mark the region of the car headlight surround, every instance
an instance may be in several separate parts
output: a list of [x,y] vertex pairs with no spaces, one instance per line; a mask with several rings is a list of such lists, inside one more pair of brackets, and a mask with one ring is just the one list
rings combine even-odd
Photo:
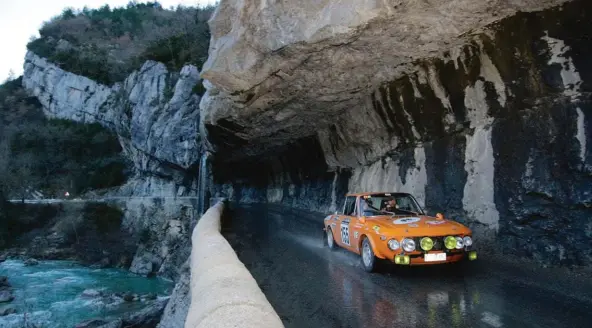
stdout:
[[408,238],[404,238],[401,242],[401,246],[405,252],[411,252],[415,250],[416,248],[415,241],[412,239]]
[[456,238],[453,236],[447,236],[444,241],[445,247],[450,250],[456,248],[457,242]]
[[433,248],[434,244],[434,241],[429,237],[425,237],[420,240],[420,247],[425,251],[429,251]]
[[393,239],[390,239],[387,243],[388,248],[394,251],[400,248],[400,244],[397,240]]
[[455,239],[456,239],[456,249],[462,249],[464,246],[464,242],[462,237],[457,236]]
[[468,247],[472,246],[473,242],[472,238],[470,237],[472,236],[465,236],[463,239],[464,244],[467,248]]

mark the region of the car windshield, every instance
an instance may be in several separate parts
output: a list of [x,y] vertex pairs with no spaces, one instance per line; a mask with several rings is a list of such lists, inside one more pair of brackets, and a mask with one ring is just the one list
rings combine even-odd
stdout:
[[423,210],[414,198],[408,194],[394,194],[386,193],[384,194],[375,194],[361,197],[361,205],[362,215],[367,216],[390,215],[419,215],[424,214]]

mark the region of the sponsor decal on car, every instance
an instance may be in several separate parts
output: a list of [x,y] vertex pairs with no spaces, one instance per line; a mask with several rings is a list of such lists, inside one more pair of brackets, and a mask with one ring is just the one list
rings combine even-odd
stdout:
[[417,222],[421,221],[419,217],[409,217],[407,218],[401,218],[393,221],[393,224],[401,225],[402,224],[408,224]]
[[357,239],[358,239],[359,233],[360,232],[356,231],[354,233],[354,238]]
[[447,222],[443,220],[433,220],[431,221],[426,221],[426,224],[437,225],[443,224]]
[[408,227],[418,227],[418,225],[413,223],[414,224],[408,224]]
[[376,233],[379,233],[380,227],[378,225],[374,225],[376,226],[373,226],[373,230],[374,229]]

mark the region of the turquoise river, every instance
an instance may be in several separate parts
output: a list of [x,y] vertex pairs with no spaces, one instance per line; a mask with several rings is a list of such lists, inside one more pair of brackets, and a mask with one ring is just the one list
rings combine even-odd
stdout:
[[94,318],[106,320],[118,318],[128,313],[140,310],[150,304],[150,300],[140,300],[126,303],[121,297],[114,296],[115,293],[133,293],[139,295],[156,294],[159,298],[168,297],[174,286],[172,282],[157,278],[149,278],[141,277],[120,269],[97,269],[86,267],[69,261],[39,261],[39,265],[25,266],[22,261],[11,260],[0,263],[0,276],[7,276],[13,291],[14,300],[9,303],[0,303],[0,309],[7,306],[16,307],[17,313],[0,317],[0,328],[24,327],[28,326],[53,328],[74,327],[77,323]]

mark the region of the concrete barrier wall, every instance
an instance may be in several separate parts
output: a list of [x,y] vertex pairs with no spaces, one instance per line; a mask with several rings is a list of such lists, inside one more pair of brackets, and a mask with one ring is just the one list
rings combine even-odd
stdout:
[[239,259],[230,245],[220,232],[221,216],[225,206],[223,202],[219,202],[207,210],[196,225],[192,236],[191,269],[191,302],[184,328],[248,327],[267,328],[284,327],[278,315],[274,310],[250,273]]

